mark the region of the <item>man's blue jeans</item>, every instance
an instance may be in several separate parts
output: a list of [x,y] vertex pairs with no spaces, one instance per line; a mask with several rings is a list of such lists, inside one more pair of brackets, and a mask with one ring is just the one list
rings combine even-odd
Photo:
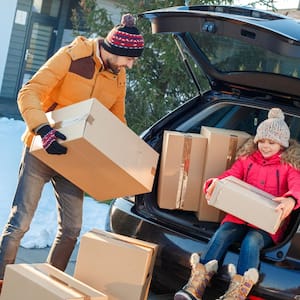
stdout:
[[211,260],[215,259],[219,262],[222,261],[230,245],[236,243],[240,243],[240,253],[238,261],[237,269],[237,273],[241,275],[250,268],[254,268],[258,269],[260,262],[260,251],[264,248],[273,244],[273,242],[270,236],[267,232],[247,226],[247,225],[231,223],[232,222],[226,222],[220,226],[211,239],[209,243],[206,251],[201,258],[201,263],[204,264]]
[[[24,148],[19,171],[18,183],[17,187],[8,221],[3,231],[0,241],[0,278],[3,278],[6,265],[16,262],[15,261],[20,242],[25,233],[29,230],[30,225],[40,199],[43,187],[47,182],[51,181],[57,202],[58,220],[57,234],[46,261],[63,271],[67,265],[80,233],[82,222],[83,191],[29,153],[28,148]],[[44,215],[45,219],[47,219],[47,215]]]

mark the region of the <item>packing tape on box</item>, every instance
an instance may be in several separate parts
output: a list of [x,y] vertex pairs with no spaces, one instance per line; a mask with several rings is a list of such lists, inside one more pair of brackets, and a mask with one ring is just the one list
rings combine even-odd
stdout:
[[237,151],[238,137],[234,135],[230,135],[229,144],[227,155],[226,165],[226,169],[229,169],[233,163],[235,159],[236,151]]
[[180,167],[179,172],[179,183],[177,188],[176,201],[176,209],[182,209],[184,205],[185,194],[186,194],[188,178],[190,165],[190,160],[192,145],[192,136],[187,134],[184,137],[183,148]]
[[156,167],[152,167],[150,173],[151,171],[151,175],[155,176],[156,172]]

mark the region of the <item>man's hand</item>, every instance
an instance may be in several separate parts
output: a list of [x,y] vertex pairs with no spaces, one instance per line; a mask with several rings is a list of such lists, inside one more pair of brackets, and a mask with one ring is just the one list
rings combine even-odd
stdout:
[[59,155],[66,154],[67,152],[67,148],[57,142],[57,139],[66,140],[66,136],[54,129],[49,125],[45,125],[38,129],[37,134],[41,135],[43,147],[47,152],[49,154],[54,154]]

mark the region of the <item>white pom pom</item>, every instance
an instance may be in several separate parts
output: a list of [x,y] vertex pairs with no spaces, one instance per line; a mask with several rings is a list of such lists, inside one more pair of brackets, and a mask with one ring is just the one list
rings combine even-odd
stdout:
[[121,25],[128,27],[133,27],[135,25],[135,21],[134,17],[130,14],[125,14],[124,16],[123,14],[121,21]]
[[284,115],[281,109],[279,108],[273,108],[269,111],[268,116],[268,118],[271,119],[271,118],[275,118],[279,119],[284,120]]

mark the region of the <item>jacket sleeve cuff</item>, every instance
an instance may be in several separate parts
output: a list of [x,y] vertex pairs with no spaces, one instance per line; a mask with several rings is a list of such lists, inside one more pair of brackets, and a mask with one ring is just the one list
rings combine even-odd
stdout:
[[44,126],[46,125],[50,125],[48,123],[44,123],[38,126],[39,127],[34,128],[33,132],[34,132],[36,135],[39,130],[40,129]]

